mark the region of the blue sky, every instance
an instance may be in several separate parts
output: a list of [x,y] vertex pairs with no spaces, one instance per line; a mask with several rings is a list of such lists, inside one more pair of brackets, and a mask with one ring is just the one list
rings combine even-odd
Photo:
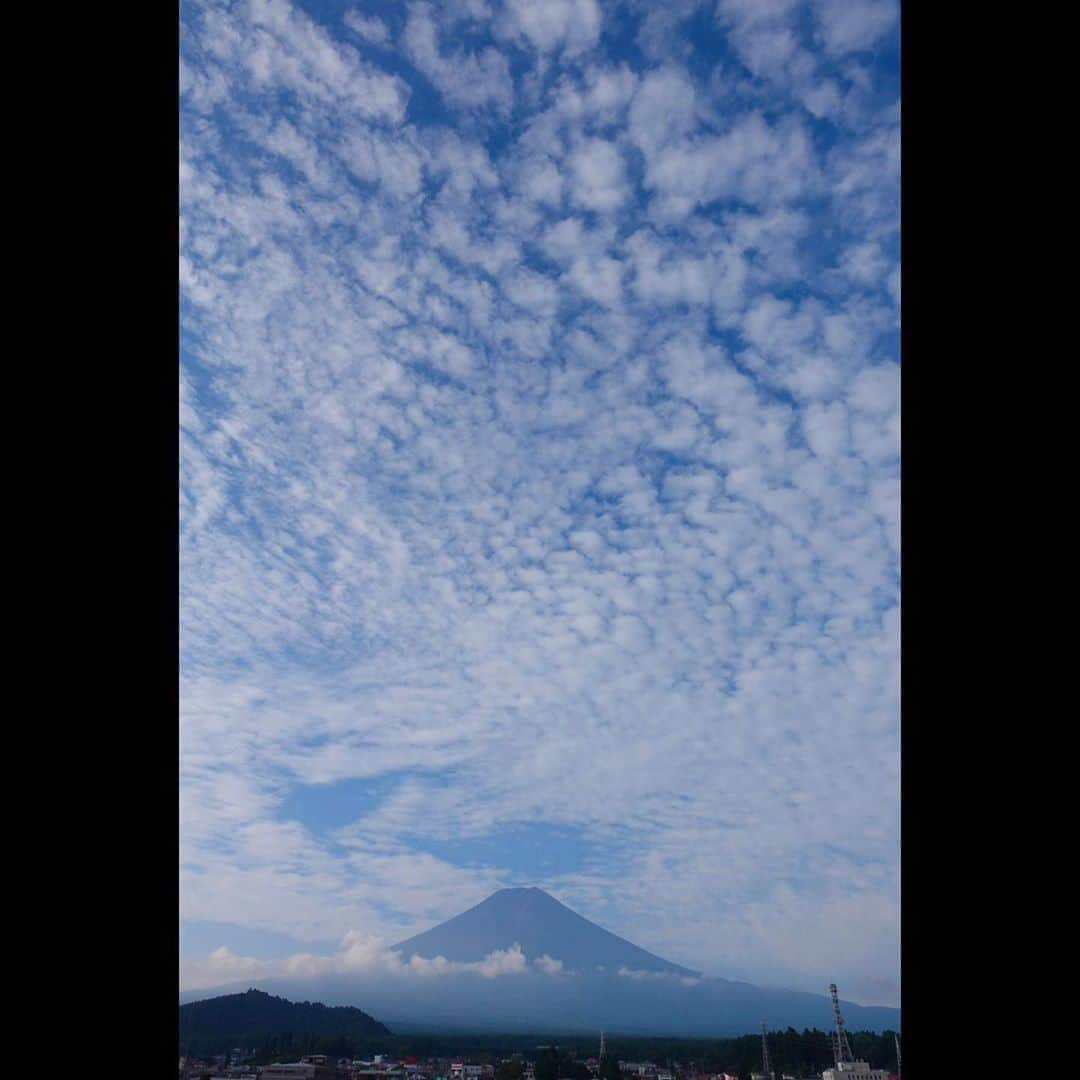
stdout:
[[898,10],[882,0],[460,1],[448,4],[185,0],[181,7],[182,546],[181,551],[182,983],[193,989],[280,970],[328,970],[364,960],[509,885],[541,885],[578,911],[651,951],[711,974],[817,991],[834,979],[850,1001],[898,1004],[899,721]]

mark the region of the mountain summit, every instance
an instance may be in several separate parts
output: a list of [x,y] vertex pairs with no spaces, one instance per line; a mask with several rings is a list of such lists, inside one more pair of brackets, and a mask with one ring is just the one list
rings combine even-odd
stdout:
[[440,955],[454,962],[477,962],[494,951],[508,949],[517,943],[530,962],[544,955],[561,962],[565,970],[584,971],[604,970],[614,974],[621,970],[693,976],[699,974],[659,957],[606,930],[576,913],[539,887],[501,889],[474,907],[427,931],[393,946],[406,960],[414,954],[429,959]]

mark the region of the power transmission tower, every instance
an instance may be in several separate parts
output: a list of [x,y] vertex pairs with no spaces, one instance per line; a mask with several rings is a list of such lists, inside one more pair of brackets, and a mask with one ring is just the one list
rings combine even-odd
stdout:
[[837,1066],[843,1063],[852,1062],[854,1058],[851,1051],[839,1006],[837,986],[830,983],[829,988],[834,1016],[836,1032],[835,1037],[835,1048],[834,1052]]
[[771,1078],[771,1080],[775,1080],[775,1073],[771,1070],[765,1024],[763,1020],[760,1025],[761,1029],[763,1060],[763,1071],[765,1075]]

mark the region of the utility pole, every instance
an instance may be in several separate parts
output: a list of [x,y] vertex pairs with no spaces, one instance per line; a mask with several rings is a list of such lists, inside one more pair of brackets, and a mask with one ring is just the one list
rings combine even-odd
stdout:
[[763,1064],[763,1071],[765,1075],[771,1078],[771,1080],[775,1080],[775,1074],[771,1068],[770,1063],[765,1024],[763,1020],[760,1025],[762,1042]]
[[837,1068],[843,1063],[853,1062],[854,1058],[844,1028],[844,1024],[839,1005],[837,988],[835,984],[829,984],[829,992],[831,997],[836,1031],[834,1052]]

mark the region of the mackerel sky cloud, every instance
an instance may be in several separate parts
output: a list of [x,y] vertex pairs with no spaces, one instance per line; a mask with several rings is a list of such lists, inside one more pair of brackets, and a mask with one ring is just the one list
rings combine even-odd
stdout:
[[[359,954],[393,966],[384,949],[510,885],[540,885],[587,917],[659,955],[710,974],[821,992],[834,979],[849,1000],[898,1005],[899,719],[898,21],[894,3],[860,0],[545,0],[380,3],[184,0],[182,13],[181,726],[182,951],[185,986],[216,985],[285,964],[293,971],[346,970]],[[564,961],[508,953],[485,962],[492,978]]]

